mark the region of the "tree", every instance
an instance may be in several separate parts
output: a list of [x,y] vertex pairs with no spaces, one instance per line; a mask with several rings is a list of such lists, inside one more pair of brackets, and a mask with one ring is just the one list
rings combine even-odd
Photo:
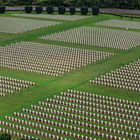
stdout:
[[50,0],[51,5],[55,6],[59,6],[64,5],[64,4],[63,0]]
[[47,0],[35,0],[32,2],[36,5],[44,5],[49,1]]
[[140,0],[0,0],[0,5],[9,5],[13,6],[18,5],[31,5],[33,2],[39,5],[43,5],[47,6],[45,5],[58,6],[56,7],[64,5],[67,6],[71,6],[80,7],[84,6],[91,7],[96,5],[103,8],[110,8],[108,7],[115,8],[119,8],[136,9],[140,8]]
[[74,0],[64,0],[64,5],[67,6],[72,6],[74,4]]

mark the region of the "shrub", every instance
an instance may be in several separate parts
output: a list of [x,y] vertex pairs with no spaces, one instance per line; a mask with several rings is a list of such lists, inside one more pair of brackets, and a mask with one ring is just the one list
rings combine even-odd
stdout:
[[47,13],[49,14],[53,14],[54,11],[54,7],[52,6],[48,6],[47,9]]
[[92,14],[94,15],[98,15],[100,11],[99,7],[95,6],[93,7],[92,8]]
[[81,7],[81,14],[83,15],[87,15],[88,11],[88,7]]
[[27,13],[31,13],[33,9],[32,7],[25,7],[25,12]]
[[75,7],[70,7],[69,10],[71,15],[74,15],[76,11]]
[[0,140],[11,140],[11,136],[8,134],[1,134],[0,136]]
[[61,14],[65,14],[65,10],[66,11],[64,6],[60,6],[59,8],[58,6],[58,13]]
[[36,13],[39,14],[41,14],[43,10],[43,7],[39,7],[41,6],[34,8],[36,9]]
[[3,13],[1,14],[5,13],[6,8],[4,7],[6,6],[0,6],[0,13]]

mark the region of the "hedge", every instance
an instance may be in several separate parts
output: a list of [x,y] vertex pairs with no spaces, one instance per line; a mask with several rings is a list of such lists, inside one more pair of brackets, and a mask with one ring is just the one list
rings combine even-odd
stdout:
[[95,6],[93,7],[92,8],[92,13],[93,15],[97,15],[101,12],[100,11],[99,7]]
[[54,10],[54,7],[52,6],[48,6],[47,9],[46,9],[48,14],[53,14]]
[[0,6],[0,13],[3,14],[4,14],[6,10],[5,6]]
[[71,15],[74,15],[76,11],[76,8],[74,7],[70,7],[69,10]]
[[25,7],[25,12],[27,13],[31,13],[33,9],[31,6],[29,7]]
[[83,15],[87,15],[88,13],[88,7],[81,7],[81,14]]
[[43,7],[39,7],[41,6],[35,8],[37,14],[41,14],[43,11]]
[[60,6],[59,8],[58,6],[58,13],[61,14],[65,14],[65,10],[66,11],[64,6]]

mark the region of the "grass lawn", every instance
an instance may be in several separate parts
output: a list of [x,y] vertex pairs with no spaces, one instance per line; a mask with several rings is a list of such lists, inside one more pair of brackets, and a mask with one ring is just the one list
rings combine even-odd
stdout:
[[[43,100],[48,97],[52,98],[54,94],[60,94],[60,92],[69,89],[73,89],[85,91],[108,96],[140,102],[140,93],[113,88],[102,86],[96,85],[92,85],[88,82],[91,79],[105,73],[130,63],[139,58],[140,58],[140,47],[138,47],[128,51],[117,50],[113,49],[107,49],[94,46],[84,46],[67,43],[65,43],[54,41],[50,41],[42,40],[38,39],[38,36],[49,34],[81,26],[98,26],[94,23],[109,19],[120,19],[118,16],[107,15],[103,15],[95,16],[90,18],[79,21],[66,22],[64,21],[62,25],[58,25],[42,29],[40,29],[30,32],[17,35],[0,33],[0,46],[2,46],[20,41],[30,41],[44,43],[52,44],[56,44],[62,46],[80,48],[85,49],[102,51],[111,52],[116,55],[106,60],[104,60],[97,63],[89,65],[79,70],[73,71],[64,75],[60,77],[53,77],[47,76],[31,73],[14,70],[2,68],[0,68],[0,75],[36,82],[37,86],[31,88],[23,91],[18,94],[12,95],[0,100],[0,120],[3,120],[5,115],[12,115],[14,111],[20,111],[24,107],[28,107],[32,104],[38,103],[38,101]],[[11,17],[13,13],[9,13],[1,16],[9,16]],[[45,20],[44,18],[39,20]]]

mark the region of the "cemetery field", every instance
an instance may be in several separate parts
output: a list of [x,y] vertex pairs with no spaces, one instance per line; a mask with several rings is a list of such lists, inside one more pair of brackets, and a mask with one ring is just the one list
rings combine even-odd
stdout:
[[[128,29],[128,31],[124,28],[115,27],[114,24],[110,27],[102,21],[115,20],[121,20],[120,17],[115,16],[111,15],[102,14],[98,16],[89,15],[89,17],[78,20],[70,20],[68,21],[63,18],[62,17],[62,21],[53,18],[44,18],[44,14],[41,18],[31,15],[31,21],[27,24],[31,24],[33,20],[41,21],[43,25],[41,26],[44,28],[35,28],[39,25],[36,25],[28,30],[22,30],[22,34],[18,29],[17,32],[6,30],[10,33],[3,33],[3,30],[0,31],[0,53],[4,55],[0,55],[0,76],[2,76],[28,81],[35,83],[35,85],[31,84],[27,84],[30,88],[23,88],[19,93],[15,91],[15,94],[9,95],[3,98],[0,97],[0,121],[5,121],[5,116],[13,116],[13,112],[22,112],[22,108],[28,108],[32,105],[38,104],[39,101],[43,101],[47,98],[54,99],[54,95],[59,95],[69,89],[85,92],[92,93],[99,95],[112,97],[140,103],[140,91],[130,90],[97,84],[90,83],[90,80],[95,80],[95,78],[99,78],[100,76],[115,70],[130,64],[139,59],[140,59],[140,41],[138,40],[140,35],[140,31],[139,26],[135,29]],[[135,33],[139,35],[132,46],[134,45],[136,46],[131,48],[125,49],[116,49],[112,47],[102,47],[99,42],[97,43],[88,45],[80,43],[74,43],[74,41],[67,42],[63,41],[57,40],[57,36],[54,40],[48,39],[43,39],[42,36],[47,36],[51,35],[64,32],[78,28],[83,27],[94,28],[107,29],[121,32],[132,32],[135,39]],[[0,17],[4,18],[17,19],[28,20],[30,16],[22,15],[20,17],[18,11],[16,14],[10,13],[4,15],[0,15]],[[19,44],[23,52],[18,51],[19,47],[15,47],[15,52],[12,52],[12,48],[10,51],[11,44],[16,44],[22,41],[27,42],[33,42],[28,45],[25,43],[27,47],[24,48],[24,44]],[[119,47],[126,45],[127,41],[129,37],[121,40],[126,42],[121,42]],[[15,65],[16,61],[23,59],[30,59]],[[47,22],[48,19],[52,26],[44,26],[43,22]],[[70,53],[64,56],[65,51],[63,50],[67,50],[70,52],[74,52],[74,56]],[[46,59],[41,58],[39,55],[44,53],[43,57],[45,53],[49,55],[47,55]],[[55,48],[58,52],[57,47],[61,48],[60,52],[56,53],[52,51]],[[67,62],[63,61],[63,57],[68,57]],[[140,24],[140,20],[134,19],[132,20]],[[40,44],[38,48],[34,47],[36,43]],[[104,55],[99,56],[99,52],[104,52]],[[67,67],[60,67],[65,62]],[[53,63],[52,65],[46,60],[49,59]],[[59,64],[56,65],[57,69],[54,68],[57,60]],[[137,73],[140,78],[140,72],[138,68]],[[41,65],[39,60],[45,61]],[[52,48],[52,50],[48,49],[49,44]],[[25,65],[26,68],[24,68],[19,64]],[[62,74],[55,75],[58,71]],[[124,18],[125,21],[131,19]],[[112,42],[117,46],[116,44],[119,40],[116,42]],[[31,53],[26,54],[26,50]],[[91,58],[94,60],[89,63]],[[80,66],[75,68],[75,65],[79,65]],[[48,66],[52,67],[49,69],[46,68]],[[5,47],[9,48],[3,51]],[[42,65],[46,65],[46,66],[45,69]],[[9,60],[13,57],[13,61]],[[71,65],[67,65],[71,61]],[[30,69],[35,70],[30,72]],[[103,24],[96,24],[100,22]],[[132,43],[130,39],[128,42]],[[55,58],[54,54],[58,56]],[[61,72],[64,70],[63,75]],[[80,61],[76,61],[77,58]],[[59,63],[61,60],[63,63]],[[27,66],[33,66],[31,68]],[[11,53],[13,56],[10,57]],[[18,53],[16,55],[16,50]],[[19,55],[20,53],[19,57],[15,57]],[[109,55],[106,57],[107,53]],[[2,61],[4,62],[2,66]],[[38,68],[40,67],[44,70]],[[99,37],[101,36],[99,33]],[[32,56],[32,52],[34,55]],[[47,71],[51,71],[50,73]],[[97,54],[93,53],[96,52]],[[99,61],[100,56],[101,58]]]

